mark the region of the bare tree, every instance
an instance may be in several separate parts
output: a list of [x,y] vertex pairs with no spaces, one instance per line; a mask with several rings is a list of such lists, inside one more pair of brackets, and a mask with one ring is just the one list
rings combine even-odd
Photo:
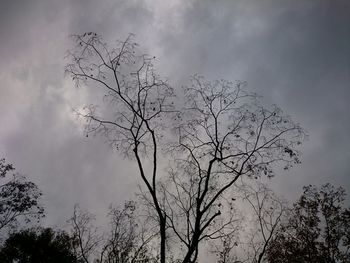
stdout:
[[247,180],[235,184],[237,188],[235,192],[236,196],[232,198],[239,208],[234,212],[242,215],[242,219],[239,223],[240,228],[234,233],[229,235],[225,235],[217,242],[213,244],[213,252],[217,257],[219,263],[230,262],[243,262],[256,263],[267,262],[266,259],[267,250],[271,242],[281,229],[281,226],[288,213],[289,209],[287,202],[278,196],[269,188],[258,180]]
[[[172,110],[171,101],[173,90],[166,82],[161,80],[154,72],[151,58],[145,55],[136,55],[136,43],[132,42],[131,37],[122,42],[118,42],[116,48],[109,49],[99,36],[92,32],[74,36],[77,46],[75,51],[69,53],[73,63],[67,65],[66,72],[70,74],[77,85],[86,84],[99,86],[105,89],[107,98],[111,103],[110,117],[103,117],[98,115],[93,106],[87,107],[86,112],[81,115],[87,119],[87,134],[97,132],[104,133],[112,145],[119,149],[128,156],[133,156],[138,166],[141,177],[152,199],[155,210],[158,216],[160,239],[160,252],[161,262],[165,263],[166,247],[166,216],[158,202],[157,192],[158,160],[159,142],[161,135],[163,119]],[[147,169],[144,158],[146,154],[151,160],[151,168]]]
[[289,209],[287,203],[283,199],[276,196],[276,194],[264,184],[257,182],[254,186],[245,184],[243,190],[244,198],[249,204],[253,212],[253,219],[251,223],[256,227],[249,237],[249,247],[252,251],[252,262],[260,263],[265,261],[268,246],[270,245],[271,241],[280,229],[281,224]]
[[[182,199],[182,203],[188,201],[191,205],[191,226],[186,237],[187,250],[183,262],[195,262],[198,255],[198,244],[209,237],[208,232],[214,221],[222,215],[220,206],[227,192],[240,177],[257,177],[264,175],[271,178],[274,174],[274,165],[279,164],[288,169],[295,163],[299,163],[299,154],[294,147],[301,143],[305,134],[301,127],[293,122],[288,116],[284,116],[281,110],[276,105],[270,109],[260,106],[257,95],[243,91],[244,83],[239,82],[235,84],[224,80],[210,82],[201,77],[195,76],[192,81],[192,85],[184,90],[187,98],[185,107],[179,112],[180,120],[176,127],[178,142],[170,149],[177,154],[175,161],[177,174],[186,175],[188,184],[180,183],[183,187],[176,190],[181,192],[177,197]],[[176,226],[172,229],[176,232]],[[185,193],[190,193],[187,197]]]
[[[245,83],[241,82],[234,83],[222,80],[211,82],[199,76],[194,76],[190,86],[184,88],[185,106],[174,111],[173,102],[176,98],[172,88],[158,77],[154,71],[151,59],[147,56],[137,54],[136,45],[129,36],[124,42],[118,42],[116,48],[109,48],[97,34],[91,33],[74,36],[77,44],[76,49],[68,54],[72,60],[66,69],[77,85],[103,88],[110,103],[103,116],[99,114],[94,106],[87,107],[85,113],[80,113],[87,121],[87,133],[104,133],[113,146],[135,160],[141,177],[150,197],[150,203],[154,210],[159,228],[160,250],[160,263],[166,263],[167,244],[168,235],[172,234],[186,248],[181,261],[185,263],[197,261],[200,243],[212,238],[218,233],[214,222],[223,218],[222,208],[218,208],[227,192],[241,176],[256,177],[262,175],[273,177],[275,164],[281,164],[287,169],[295,163],[299,163],[299,154],[295,147],[301,143],[305,135],[303,129],[295,123],[276,106],[267,109],[261,105],[257,96],[244,90]],[[159,161],[161,145],[167,145],[167,152],[171,163],[169,184],[165,189],[159,181]],[[165,124],[174,131],[175,142],[169,137]],[[174,214],[173,204],[179,208],[180,214]],[[182,104],[177,101],[176,106]]]
[[110,225],[107,233],[102,234],[100,229],[94,226],[94,216],[88,212],[82,210],[76,205],[73,216],[69,221],[71,228],[71,233],[74,251],[78,260],[87,263],[91,262],[108,263],[148,263],[155,262],[150,251],[150,242],[155,238],[155,230],[149,231],[147,224],[143,223],[142,226],[135,217],[135,202],[127,201],[122,209],[111,206],[108,216],[110,220]]
[[113,207],[111,207],[109,215],[111,221],[110,223],[111,231],[104,245],[99,262],[118,263],[149,263],[153,261],[149,245],[156,235],[154,231],[149,231],[148,227],[146,222],[141,222],[135,218],[136,203],[132,201],[125,202],[124,209],[120,209]]
[[95,220],[94,216],[90,213],[81,209],[77,204],[74,208],[73,216],[68,221],[71,227],[70,233],[71,232],[73,247],[77,259],[85,263],[89,263],[93,257],[97,254],[102,241],[102,235],[100,235],[98,229],[94,226],[93,221]]

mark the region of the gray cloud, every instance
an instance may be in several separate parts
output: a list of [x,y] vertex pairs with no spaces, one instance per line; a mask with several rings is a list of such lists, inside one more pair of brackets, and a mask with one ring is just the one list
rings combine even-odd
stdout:
[[310,140],[304,145],[304,161],[303,166],[288,173],[289,177],[284,176],[277,179],[280,191],[291,196],[295,195],[295,190],[305,184],[330,182],[350,188],[349,171],[345,161],[350,158],[347,149],[350,145],[347,135],[350,125],[348,114],[349,108],[350,49],[347,47],[350,40],[350,31],[348,25],[350,21],[350,5],[345,1],[311,1],[283,1],[276,3],[276,1],[222,1],[213,7],[210,1],[198,1],[182,15],[186,29],[163,35],[162,44],[164,48],[163,57],[170,55],[180,73],[180,77],[186,78],[188,73],[200,73],[213,78],[242,79],[248,81],[249,88],[264,96],[265,102],[278,104],[289,113],[310,132]]
[[350,161],[348,132],[350,128],[349,114],[350,110],[349,97],[350,55],[348,45],[350,41],[349,23],[350,7],[347,1],[215,1],[174,1],[170,6],[161,1],[68,1],[7,1],[0,10],[0,123],[0,156],[4,156],[37,183],[45,194],[44,200],[48,210],[47,224],[64,224],[76,201],[98,213],[103,213],[110,202],[120,203],[132,194],[137,176],[133,166],[126,163],[103,142],[103,138],[85,138],[70,108],[80,106],[94,95],[83,89],[77,91],[68,79],[64,78],[65,51],[72,46],[68,35],[88,31],[95,31],[105,36],[108,41],[126,37],[129,32],[136,33],[136,39],[144,50],[157,56],[160,73],[176,86],[185,83],[191,74],[198,73],[212,79],[219,78],[248,80],[249,88],[263,95],[267,104],[276,103],[288,112],[310,132],[310,139],[304,145],[304,161],[301,166],[272,180],[276,190],[294,198],[302,185],[307,184],[331,182],[346,187],[350,192],[349,167],[346,162]]

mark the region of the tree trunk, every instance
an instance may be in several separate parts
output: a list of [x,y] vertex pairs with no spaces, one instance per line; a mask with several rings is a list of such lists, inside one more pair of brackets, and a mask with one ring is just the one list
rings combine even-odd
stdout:
[[161,239],[160,252],[160,263],[165,263],[166,261],[166,221],[165,217],[161,217],[160,220],[160,235]]

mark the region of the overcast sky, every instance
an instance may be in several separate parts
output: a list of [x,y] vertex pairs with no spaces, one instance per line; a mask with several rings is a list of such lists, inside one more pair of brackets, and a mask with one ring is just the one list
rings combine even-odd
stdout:
[[70,79],[64,77],[65,51],[73,46],[69,35],[89,31],[97,32],[109,41],[123,39],[130,33],[136,34],[135,38],[145,52],[157,56],[158,73],[167,78],[175,88],[186,83],[192,74],[198,73],[210,79],[247,80],[249,89],[263,95],[265,103],[279,105],[308,131],[310,136],[303,146],[302,164],[288,172],[280,173],[270,182],[275,190],[289,198],[296,198],[301,192],[303,185],[331,182],[337,186],[343,185],[350,194],[350,20],[350,2],[346,0],[261,0],[257,1],[241,0],[167,0],[98,0],[2,0],[0,8],[0,157],[4,157],[31,180],[38,184],[44,194],[43,199],[47,213],[46,224],[62,225],[70,215],[75,203],[102,215],[110,203],[120,204],[133,194],[138,177],[135,167],[130,163],[122,159],[105,144],[103,137],[84,138],[81,124],[77,121],[72,109],[82,106],[89,96],[88,90],[75,88]]

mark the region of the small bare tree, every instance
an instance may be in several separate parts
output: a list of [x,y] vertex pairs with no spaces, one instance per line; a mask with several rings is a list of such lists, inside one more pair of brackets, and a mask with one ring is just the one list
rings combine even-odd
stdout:
[[113,207],[111,207],[109,215],[111,221],[110,223],[111,231],[104,245],[99,262],[118,263],[149,263],[154,262],[150,250],[150,243],[154,238],[157,232],[149,231],[147,224],[136,219],[134,214],[136,207],[136,202],[130,201],[125,203],[124,209],[120,209]]
[[111,206],[108,216],[110,220],[110,225],[107,233],[101,234],[100,230],[94,226],[94,216],[88,212],[82,210],[76,205],[73,216],[69,221],[71,227],[71,231],[73,246],[77,259],[86,263],[94,262],[103,263],[148,263],[155,262],[150,251],[150,242],[155,238],[155,230],[149,231],[147,224],[140,225],[134,215],[135,209],[135,203],[131,201],[125,203],[124,207],[121,209]]
[[264,184],[257,182],[254,186],[245,184],[242,189],[244,196],[244,200],[248,202],[253,212],[253,219],[251,223],[255,226],[250,234],[249,241],[249,249],[253,252],[251,253],[252,262],[260,263],[265,261],[268,246],[269,246],[273,238],[278,232],[280,230],[281,224],[284,218],[288,213],[289,209],[286,201],[281,198],[277,197],[275,193]]
[[283,199],[279,197],[269,188],[258,180],[249,180],[245,182],[240,181],[237,185],[236,197],[232,198],[240,207],[237,212],[244,216],[240,223],[240,227],[236,233],[229,235],[224,235],[218,242],[214,243],[214,247],[213,251],[216,255],[219,263],[230,262],[240,262],[259,263],[266,262],[266,256],[268,248],[273,239],[281,230],[281,226],[288,214],[289,210],[287,202]]
[[[116,148],[135,160],[139,170],[140,175],[150,197],[150,203],[155,212],[159,229],[160,249],[160,262],[165,263],[167,258],[167,249],[166,245],[169,234],[174,235],[178,242],[184,244],[186,249],[181,260],[184,263],[197,262],[200,243],[212,238],[219,232],[214,222],[224,217],[220,207],[227,192],[240,177],[257,177],[263,174],[271,178],[274,174],[274,165],[279,164],[287,169],[295,163],[299,163],[299,154],[296,147],[301,143],[305,135],[303,129],[295,123],[276,106],[268,108],[262,106],[257,96],[244,90],[245,83],[241,82],[234,83],[222,80],[213,82],[207,81],[202,77],[194,76],[190,86],[183,88],[186,100],[183,107],[178,107],[181,103],[177,101],[172,88],[155,73],[152,63],[152,59],[144,55],[139,55],[135,44],[130,37],[122,42],[117,42],[116,48],[109,48],[97,34],[91,33],[74,36],[77,44],[75,51],[68,52],[71,60],[66,69],[77,85],[103,88],[109,101],[108,110],[102,115],[96,111],[96,107],[89,105],[84,113],[80,113],[87,121],[87,133],[103,133]],[[169,184],[165,188],[159,183],[160,149],[162,145],[167,145],[167,152],[171,163]],[[173,137],[168,137],[169,131],[166,126],[174,131]],[[179,211],[172,210],[174,204]]]
[[81,210],[77,204],[74,208],[74,212],[72,217],[68,222],[71,227],[70,233],[71,232],[73,247],[77,259],[85,263],[91,262],[91,258],[95,256],[102,241],[102,235],[100,235],[97,228],[93,224],[95,217],[90,213],[86,211]]

